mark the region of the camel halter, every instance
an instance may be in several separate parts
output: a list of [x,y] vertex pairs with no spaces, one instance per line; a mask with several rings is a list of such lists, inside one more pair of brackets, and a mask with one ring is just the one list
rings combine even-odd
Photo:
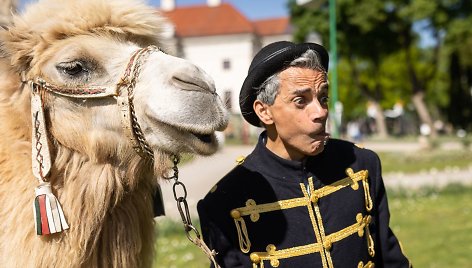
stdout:
[[[135,86],[143,65],[150,54],[154,52],[164,52],[159,48],[153,45],[139,49],[133,53],[121,78],[115,86],[93,86],[61,87],[48,82],[41,78],[30,80],[25,79],[24,71],[22,75],[22,82],[30,83],[32,95],[31,102],[33,131],[32,140],[32,167],[34,176],[39,180],[39,186],[35,189],[36,195],[34,206],[36,225],[36,231],[38,235],[45,235],[60,232],[69,228],[61,206],[57,198],[53,195],[50,183],[47,179],[51,166],[51,161],[47,138],[42,97],[43,90],[49,91],[62,96],[79,99],[112,97],[116,98],[121,114],[121,121],[124,132],[137,153],[145,159],[153,161],[154,157],[152,149],[147,143],[136,116],[133,103]],[[192,223],[186,199],[187,193],[185,185],[178,180],[178,170],[177,165],[180,160],[179,156],[173,155],[173,167],[174,175],[168,179],[174,179],[173,191],[186,233],[188,239],[203,251],[206,256],[210,259],[216,268],[220,267],[215,261],[216,252],[209,249]],[[178,186],[183,192],[183,196],[178,197]]]
[[22,82],[28,82],[31,87],[32,138],[32,167],[33,175],[38,179],[39,184],[35,191],[36,195],[34,203],[34,208],[36,233],[39,235],[46,235],[60,232],[69,228],[61,206],[59,202],[52,192],[51,185],[47,178],[51,168],[51,160],[47,137],[47,132],[44,115],[44,108],[42,97],[44,90],[52,92],[58,95],[74,98],[94,98],[115,97],[121,113],[121,120],[123,129],[127,137],[131,142],[134,148],[142,158],[153,160],[153,153],[146,141],[135,114],[133,102],[134,96],[134,89],[141,70],[142,65],[151,53],[161,51],[157,46],[149,46],[140,49],[133,53],[122,76],[119,81],[115,86],[93,86],[63,87],[52,84],[39,77],[32,80],[26,80],[24,71],[22,74]]

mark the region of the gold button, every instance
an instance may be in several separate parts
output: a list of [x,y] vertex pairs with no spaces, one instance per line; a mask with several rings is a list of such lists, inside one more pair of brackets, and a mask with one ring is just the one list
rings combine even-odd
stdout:
[[270,262],[271,266],[274,267],[278,267],[280,265],[280,261],[276,259],[271,259]]
[[260,263],[261,260],[258,254],[256,253],[251,253],[250,256],[251,261],[254,263]]
[[210,193],[214,193],[217,189],[217,185],[215,185],[210,189]]
[[241,214],[239,210],[235,209],[234,209],[232,210],[231,210],[230,214],[233,219],[237,219],[241,218]]
[[329,251],[330,249],[331,251],[332,244],[333,243],[329,240],[326,240],[324,243],[324,248]]
[[266,250],[268,253],[272,253],[276,251],[276,246],[272,244],[269,244],[266,248]]
[[239,156],[236,160],[237,164],[242,164],[244,162],[245,158],[245,156]]

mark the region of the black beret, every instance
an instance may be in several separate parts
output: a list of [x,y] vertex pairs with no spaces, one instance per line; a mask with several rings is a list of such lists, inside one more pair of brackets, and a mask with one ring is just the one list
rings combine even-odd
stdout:
[[248,74],[242,86],[239,97],[239,102],[242,114],[246,121],[255,126],[260,127],[259,123],[260,121],[253,109],[253,104],[256,99],[257,93],[256,88],[260,86],[268,77],[286,68],[288,64],[310,49],[318,53],[322,65],[326,72],[328,69],[329,55],[323,46],[313,43],[307,43],[297,44],[287,41],[280,41],[278,42],[272,43],[264,47],[257,53],[252,61],[248,71]]

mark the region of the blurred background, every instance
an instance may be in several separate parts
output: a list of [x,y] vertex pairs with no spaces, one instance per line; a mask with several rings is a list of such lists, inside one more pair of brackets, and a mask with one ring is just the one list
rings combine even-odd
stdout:
[[[219,135],[222,146],[219,152],[211,157],[186,157],[180,168],[180,179],[187,185],[189,205],[197,227],[199,222],[194,206],[218,180],[235,165],[235,158],[250,153],[261,130],[251,126],[243,120],[239,108],[239,91],[253,56],[266,44],[281,40],[300,42],[308,41],[322,44],[330,51],[330,113],[329,128],[332,136],[353,141],[379,153],[383,166],[383,172],[389,195],[392,228],[403,244],[403,248],[415,267],[472,267],[472,145],[472,1],[468,0],[217,0],[155,0],[147,2],[156,7],[156,12],[168,18],[165,49],[171,53],[192,61],[207,71],[215,80],[218,94],[225,102],[231,118],[228,128]],[[163,183],[163,193],[167,216],[157,218],[159,234],[155,267],[208,267],[209,263],[201,252],[185,238],[173,196],[171,183]],[[21,10],[29,1],[19,1],[12,6]],[[7,9],[12,7],[4,4],[0,8]]]

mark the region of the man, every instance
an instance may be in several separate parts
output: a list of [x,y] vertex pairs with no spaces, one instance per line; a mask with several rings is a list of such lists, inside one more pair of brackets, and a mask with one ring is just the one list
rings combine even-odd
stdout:
[[389,212],[385,190],[381,175],[380,161],[374,152],[360,148],[348,142],[329,138],[325,128],[328,117],[328,54],[322,46],[312,43],[296,44],[284,41],[270,44],[262,49],[254,58],[240,92],[240,105],[243,116],[252,125],[265,128],[253,152],[216,184],[198,206],[204,240],[218,252],[217,260],[222,267],[375,267],[410,267],[409,261],[402,252],[398,241],[389,227]]

